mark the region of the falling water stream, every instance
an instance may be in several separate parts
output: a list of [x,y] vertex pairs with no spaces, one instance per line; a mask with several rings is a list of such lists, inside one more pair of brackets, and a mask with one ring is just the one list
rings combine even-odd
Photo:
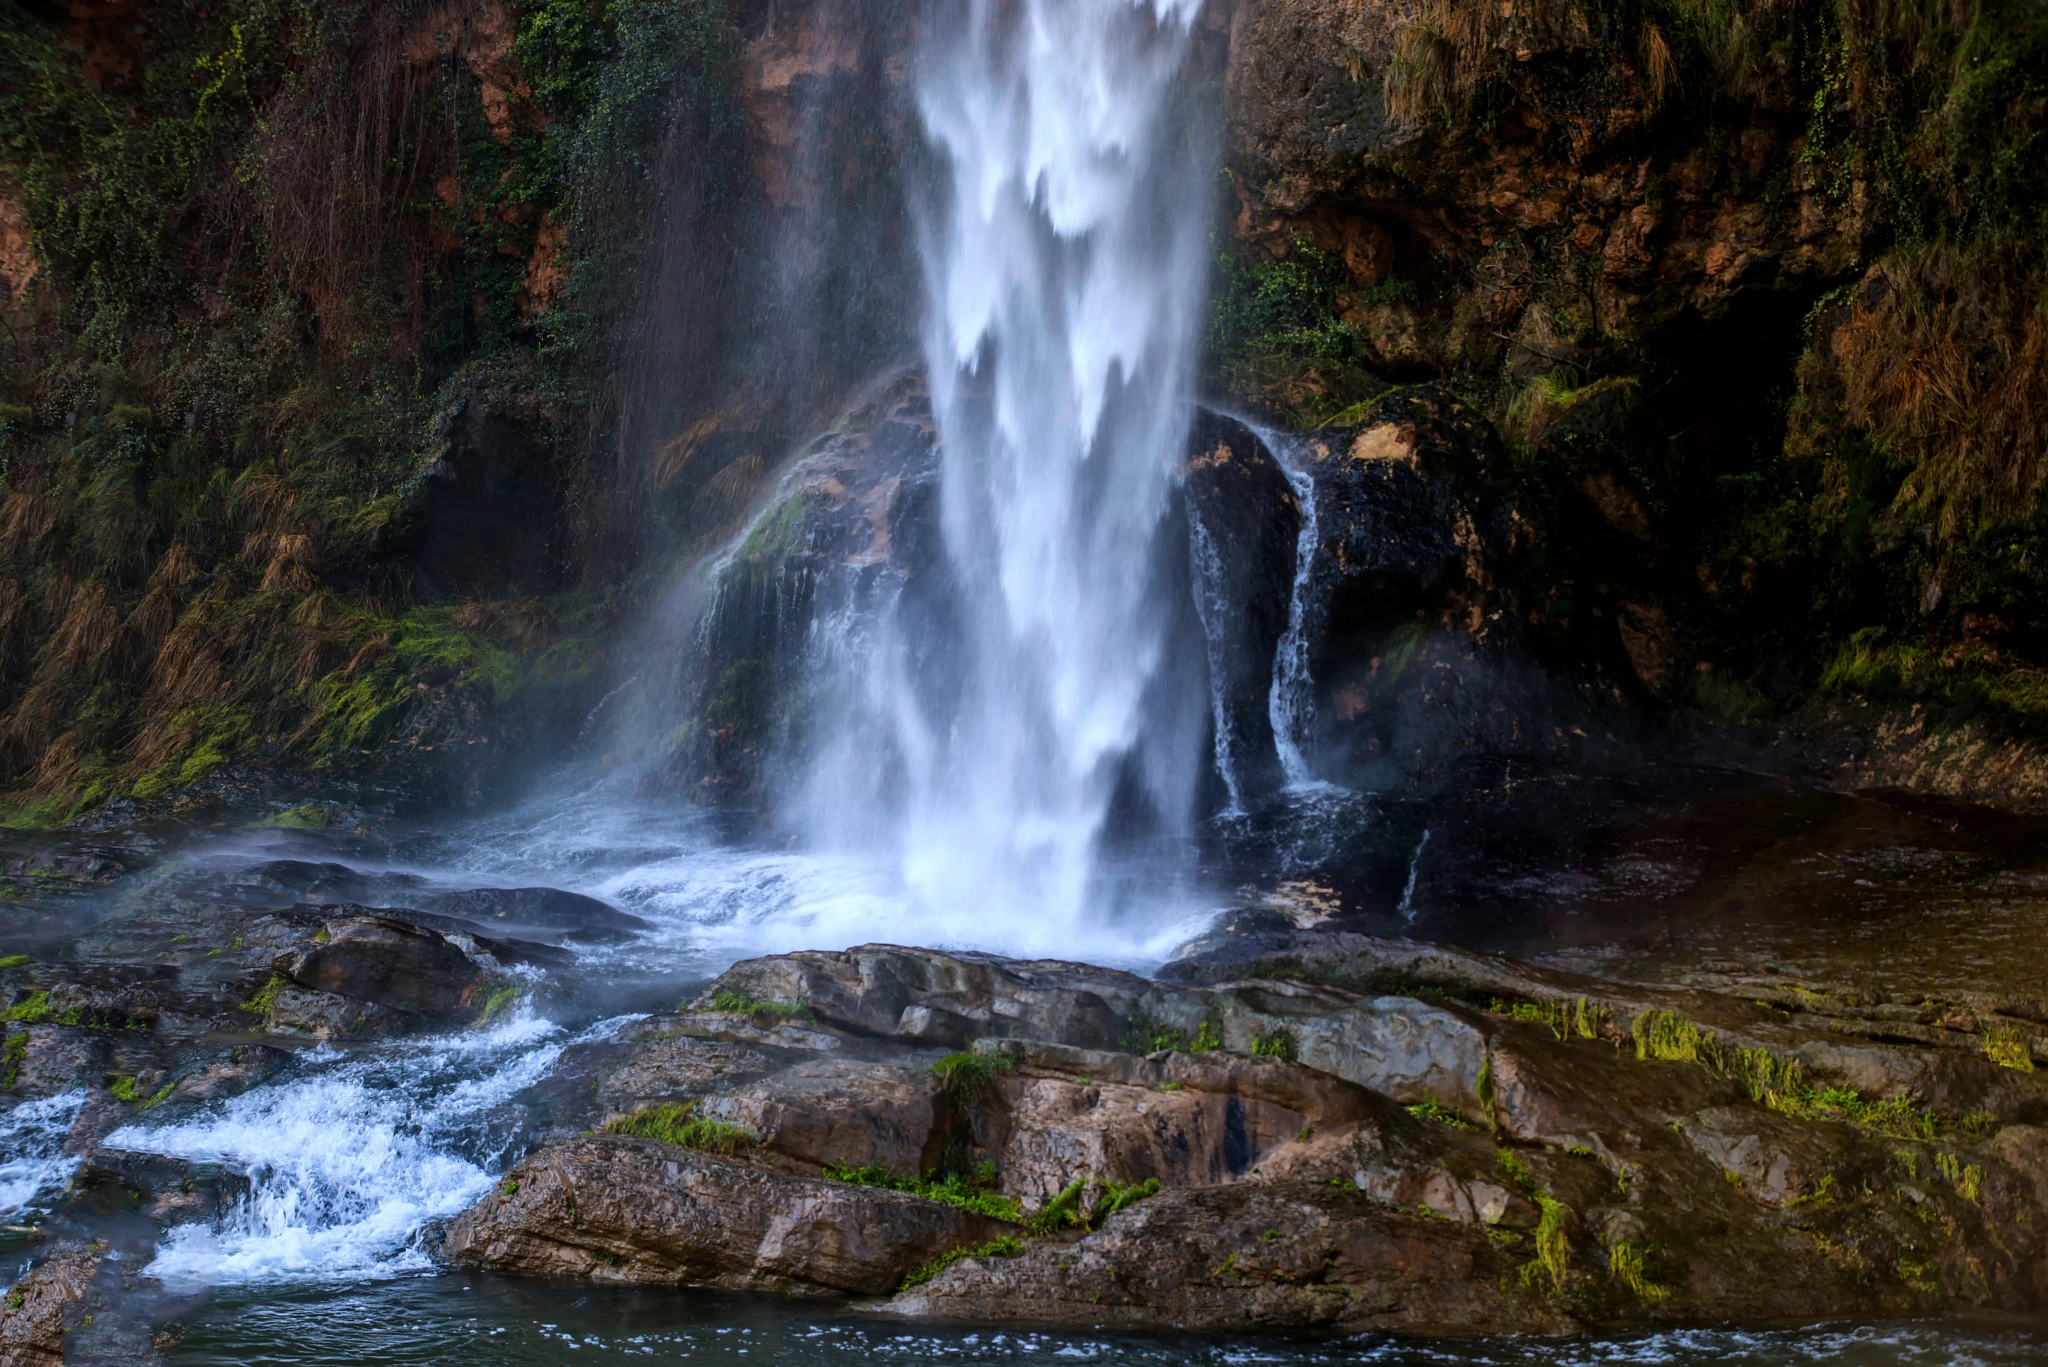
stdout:
[[[1211,107],[1191,98],[1182,77],[1199,0],[978,0],[934,9],[918,50],[917,109],[941,167],[921,224],[928,298],[925,353],[943,462],[940,526],[959,601],[960,640],[935,660],[929,642],[887,621],[865,625],[856,648],[830,656],[858,676],[841,692],[871,701],[869,714],[843,720],[809,778],[805,824],[817,846],[882,848],[899,863],[908,897],[929,906],[1075,931],[1104,911],[1094,875],[1106,818],[1120,783],[1138,782],[1168,827],[1190,820],[1202,735],[1153,706],[1165,658],[1165,611],[1157,567],[1187,432],[1204,284]],[[902,774],[887,823],[848,807],[864,776],[882,769]]]

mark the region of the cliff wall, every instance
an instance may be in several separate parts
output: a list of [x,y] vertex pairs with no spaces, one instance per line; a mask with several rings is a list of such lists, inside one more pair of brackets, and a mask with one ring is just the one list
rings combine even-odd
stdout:
[[[486,791],[512,751],[563,734],[609,679],[619,624],[675,560],[730,534],[791,450],[914,350],[915,281],[902,167],[921,155],[903,95],[914,12],[898,0],[531,0],[299,7],[150,0],[0,0],[0,453],[0,762],[23,819],[49,820],[110,803],[163,804],[250,773],[309,772],[454,799]],[[1988,3],[1924,12],[1845,1],[1218,0],[1202,21],[1228,125],[1205,386],[1212,401],[1297,430],[1342,431],[1417,383],[1491,426],[1485,475],[1514,526],[1484,602],[1420,602],[1417,631],[1481,637],[1678,740],[1842,769],[1846,736],[1861,778],[1975,792],[1961,753],[2002,755],[1992,797],[2026,790],[2048,705],[2048,579],[2042,565],[2048,332],[2041,255],[2048,20],[2040,3]],[[1387,622],[1337,623],[1364,660]]]

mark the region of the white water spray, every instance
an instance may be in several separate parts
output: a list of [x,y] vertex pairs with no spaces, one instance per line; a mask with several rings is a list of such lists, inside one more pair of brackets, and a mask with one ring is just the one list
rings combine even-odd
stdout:
[[1151,725],[1171,620],[1159,587],[1160,544],[1188,430],[1206,261],[1208,134],[1184,80],[1200,0],[974,0],[935,18],[921,41],[917,107],[943,170],[936,204],[923,223],[928,305],[926,356],[943,455],[942,531],[960,606],[960,658],[931,661],[932,644],[900,629],[869,632],[860,675],[843,689],[857,736],[816,766],[805,811],[811,833],[826,844],[871,841],[879,822],[852,794],[876,791],[875,772],[900,774],[901,808],[881,824],[898,843],[907,890],[928,907],[1041,925],[1053,938],[1088,921],[1095,861],[1117,786],[1136,772],[1153,812],[1166,824],[1188,820],[1201,735],[1185,725]]

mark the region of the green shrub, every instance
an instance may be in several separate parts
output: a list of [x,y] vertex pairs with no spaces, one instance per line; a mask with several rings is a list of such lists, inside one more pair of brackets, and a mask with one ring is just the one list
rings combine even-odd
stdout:
[[826,1165],[823,1175],[830,1180],[903,1192],[1011,1222],[1020,1222],[1022,1218],[1016,1200],[994,1192],[997,1177],[993,1164],[985,1164],[970,1177],[955,1173],[935,1173],[920,1177],[899,1176],[881,1164],[855,1168],[840,1162]]
[[978,1247],[952,1250],[909,1272],[898,1290],[906,1291],[930,1281],[940,1273],[957,1262],[970,1257],[1014,1257],[1024,1250],[1023,1242],[1006,1234]]
[[1014,1072],[1017,1062],[1008,1054],[985,1054],[967,1051],[949,1054],[932,1065],[931,1072],[940,1079],[942,1093],[956,1105],[969,1105],[993,1093],[996,1074]]
[[607,1120],[604,1132],[654,1140],[679,1147],[732,1157],[757,1142],[746,1130],[729,1122],[700,1116],[694,1103],[647,1106],[629,1115]]

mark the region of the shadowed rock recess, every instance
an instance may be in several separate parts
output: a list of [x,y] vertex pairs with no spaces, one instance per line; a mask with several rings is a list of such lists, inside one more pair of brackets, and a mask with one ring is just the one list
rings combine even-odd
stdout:
[[1155,980],[1084,965],[873,945],[741,962],[685,1008],[564,1056],[554,1134],[446,1232],[445,1252],[460,1265],[521,1274],[890,1298],[880,1308],[910,1318],[1143,1329],[1564,1332],[1590,1324],[1906,1314],[1959,1306],[2016,1309],[2048,1302],[2048,1083],[2048,1007],[2038,1000],[1928,1004],[1946,1023],[1918,1025],[1910,1009],[1762,981],[1677,991],[1548,971],[1448,947],[1350,934],[1264,930],[1173,961]]

